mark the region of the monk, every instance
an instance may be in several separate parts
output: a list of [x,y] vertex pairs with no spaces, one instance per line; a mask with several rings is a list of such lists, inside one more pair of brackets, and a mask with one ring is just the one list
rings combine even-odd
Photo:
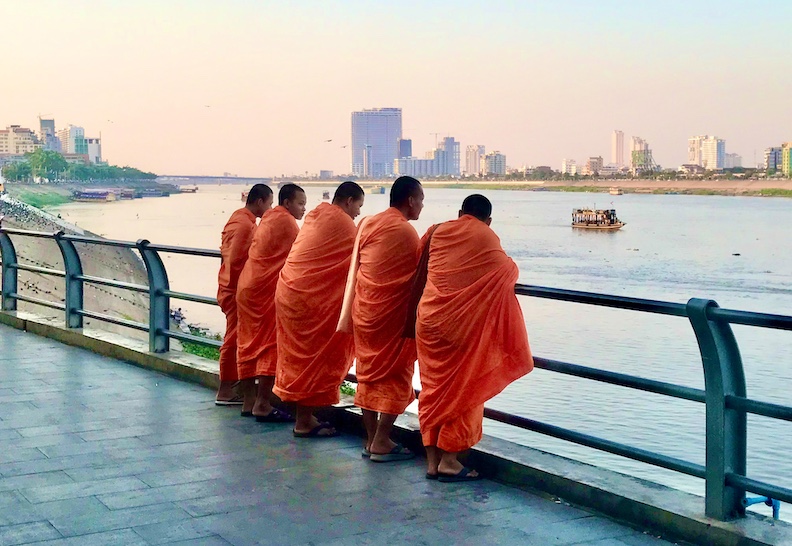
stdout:
[[226,317],[226,330],[220,353],[220,384],[216,397],[216,406],[242,405],[242,398],[233,392],[238,380],[236,356],[237,348],[237,318],[236,293],[238,280],[246,261],[256,225],[256,220],[272,207],[273,191],[266,184],[257,184],[252,187],[247,196],[246,205],[233,213],[223,229],[221,243],[221,265],[218,277],[218,288],[217,299],[220,307]]
[[385,211],[366,219],[358,232],[358,260],[352,314],[358,385],[354,403],[362,409],[363,421],[368,437],[362,454],[374,462],[384,462],[404,460],[414,457],[414,453],[390,439],[395,420],[415,398],[412,381],[416,357],[415,340],[402,337],[407,316],[407,308],[420,251],[420,238],[408,221],[418,219],[423,206],[424,195],[420,182],[413,177],[403,176],[395,181],[390,194],[390,207]]
[[276,378],[273,392],[285,402],[296,402],[296,421],[293,431],[295,438],[323,438],[337,435],[337,430],[328,423],[320,422],[314,415],[315,408],[334,404],[339,402],[339,388],[352,363],[354,351],[352,335],[342,332],[336,332],[356,231],[353,219],[358,216],[364,201],[364,191],[355,182],[343,182],[335,193],[332,203],[322,203],[308,214],[281,271],[275,293],[276,324],[278,345]]
[[[270,400],[275,378],[277,360],[274,295],[279,275],[299,230],[296,220],[302,219],[306,208],[306,195],[302,188],[294,184],[286,184],[279,190],[278,205],[264,214],[254,234],[247,261],[240,276],[237,289],[238,327],[237,357],[238,375],[240,382],[239,390],[243,396],[242,416],[255,417],[257,422],[293,422],[291,415],[272,406]],[[254,385],[258,379],[258,388]]]
[[477,471],[462,466],[457,454],[470,448],[481,439],[484,403],[499,393],[508,385],[534,369],[523,316],[514,291],[519,269],[502,248],[499,239],[490,228],[492,205],[483,195],[471,195],[464,200],[458,219],[441,224],[424,236],[424,245],[428,245],[428,268],[426,284],[418,306],[416,340],[422,389],[419,401],[419,420],[423,443],[426,447],[428,462],[427,478],[446,482],[475,480],[481,478]]

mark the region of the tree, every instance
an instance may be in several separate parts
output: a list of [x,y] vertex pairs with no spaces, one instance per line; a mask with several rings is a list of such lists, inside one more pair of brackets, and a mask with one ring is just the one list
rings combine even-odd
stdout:
[[58,175],[66,171],[68,164],[64,158],[59,152],[38,149],[33,152],[26,154],[26,158],[31,170],[32,176],[50,181],[58,178]]
[[11,181],[20,181],[29,179],[31,176],[31,169],[29,163],[25,162],[20,162],[18,163],[13,163],[6,165],[2,168],[2,173],[4,178]]

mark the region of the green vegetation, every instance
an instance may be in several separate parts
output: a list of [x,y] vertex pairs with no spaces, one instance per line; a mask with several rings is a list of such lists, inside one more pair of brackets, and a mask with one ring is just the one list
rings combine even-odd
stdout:
[[775,188],[769,188],[763,189],[758,191],[757,195],[765,196],[780,197],[792,197],[792,190],[787,189]]
[[[186,341],[182,341],[183,351],[186,353],[191,354],[212,360],[219,361],[220,355],[219,348]],[[190,328],[191,334],[196,336],[215,340],[222,341],[222,336],[219,334],[215,334],[211,335],[200,329],[191,326]]]
[[340,385],[339,391],[340,389],[341,394],[345,395],[354,396],[356,392],[354,388],[349,382],[345,381]]
[[122,167],[100,164],[93,164],[71,163],[67,162],[63,155],[57,152],[39,149],[31,153],[25,154],[25,161],[9,164],[3,167],[2,174],[7,180],[21,182],[36,180],[51,182],[85,181],[100,180],[152,180],[156,178],[156,174],[142,171],[128,166]]
[[68,196],[63,195],[56,192],[41,192],[20,190],[14,192],[14,197],[27,204],[40,209],[47,207],[62,205],[71,201]]

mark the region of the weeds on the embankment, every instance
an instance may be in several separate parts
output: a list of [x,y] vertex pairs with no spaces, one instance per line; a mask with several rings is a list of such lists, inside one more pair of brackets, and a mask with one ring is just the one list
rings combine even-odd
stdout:
[[[219,361],[220,355],[220,350],[216,347],[203,345],[198,343],[186,341],[182,341],[183,352],[212,360]],[[222,341],[222,337],[218,334],[211,335],[204,331],[198,328],[190,327],[191,334],[196,336],[215,340]]]
[[12,193],[13,197],[31,206],[41,209],[48,207],[62,205],[72,201],[68,196],[55,192],[44,192],[24,190],[17,190]]

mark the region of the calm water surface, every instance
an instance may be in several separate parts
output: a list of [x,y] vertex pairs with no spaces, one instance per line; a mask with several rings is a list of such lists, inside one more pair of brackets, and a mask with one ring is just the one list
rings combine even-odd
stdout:
[[[792,314],[792,254],[788,237],[792,230],[792,200],[684,195],[620,195],[541,192],[483,191],[494,203],[492,227],[520,268],[523,283],[685,303],[691,297],[714,299],[723,307],[782,314]],[[695,339],[686,319],[529,298],[520,298],[534,355],[700,388],[704,387],[701,362]],[[537,370],[515,383],[490,403],[491,407],[704,464],[704,404],[682,401]],[[199,193],[103,204],[75,203],[57,209],[66,220],[106,237],[207,248],[219,247],[220,233],[229,215],[241,206],[239,186],[201,187]],[[750,398],[792,404],[792,333],[736,326],[735,331],[742,352]],[[703,481],[489,422],[484,427],[491,434],[703,495]],[[749,417],[748,475],[792,487],[792,462],[786,453],[792,442],[792,425],[759,417]],[[174,290],[215,295],[218,264],[213,260],[172,255],[164,258]],[[425,209],[415,227],[421,236],[431,224],[453,218],[468,190],[426,188]],[[572,208],[590,206],[610,209],[611,203],[627,226],[615,233],[574,230],[569,226]],[[221,332],[225,322],[218,308],[182,302],[188,320]],[[363,214],[374,214],[387,208],[388,195],[367,195]],[[321,201],[322,188],[307,188],[309,210]]]

